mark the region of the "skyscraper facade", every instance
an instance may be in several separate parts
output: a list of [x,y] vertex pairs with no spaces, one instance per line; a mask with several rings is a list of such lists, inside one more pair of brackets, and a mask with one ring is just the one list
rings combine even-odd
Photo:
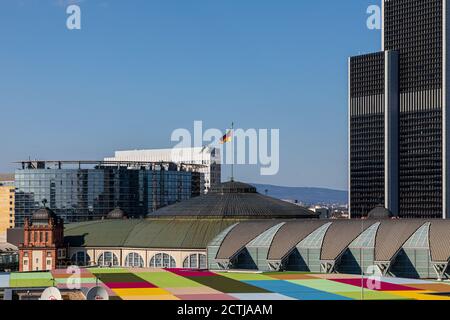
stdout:
[[446,109],[448,104],[447,85],[447,58],[448,0],[383,0],[383,9],[382,52],[349,58],[349,188],[350,216],[354,218],[363,216],[376,206],[382,205],[401,218],[449,218],[448,170],[447,153],[448,146]]

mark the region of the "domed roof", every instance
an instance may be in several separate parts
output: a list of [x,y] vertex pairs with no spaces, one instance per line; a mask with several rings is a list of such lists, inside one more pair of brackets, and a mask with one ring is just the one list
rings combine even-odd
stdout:
[[381,205],[376,207],[369,212],[367,216],[368,219],[389,219],[393,217],[393,214],[387,209],[383,206]]
[[43,208],[39,209],[33,213],[31,218],[32,222],[46,222],[51,218],[56,219],[58,218],[56,214],[51,210],[47,208]]
[[233,193],[257,193],[257,189],[253,186],[248,184],[242,183],[240,182],[230,181],[223,183],[219,184],[212,187],[209,192],[212,193],[220,194]]
[[208,218],[214,217],[225,218],[254,219],[293,218],[318,218],[317,214],[300,206],[267,196],[259,194],[254,186],[239,182],[231,181],[212,187],[208,194],[186,200],[160,209],[147,216],[150,217],[185,217]]
[[126,213],[121,209],[119,208],[115,208],[115,209],[108,213],[106,218],[109,219],[123,219],[127,217]]

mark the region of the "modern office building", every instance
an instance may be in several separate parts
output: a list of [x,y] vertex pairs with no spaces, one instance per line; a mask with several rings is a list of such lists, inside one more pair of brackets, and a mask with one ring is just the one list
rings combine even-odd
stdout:
[[14,175],[0,175],[0,243],[6,242],[6,236],[7,230],[15,227],[14,218],[15,194],[14,179]]
[[200,195],[200,188],[201,174],[192,170],[193,165],[178,165],[171,163],[132,162],[72,161],[24,161],[15,173],[16,190],[15,195],[15,223],[19,226],[23,225],[26,217],[30,217],[35,210],[41,207],[43,202],[67,223],[100,219],[117,207],[123,208],[132,217],[142,217],[164,206],[188,199]]
[[447,73],[448,17],[448,0],[383,0],[383,9],[382,52],[353,57],[349,61],[349,191],[350,214],[352,218],[364,216],[377,205],[383,205],[397,216],[403,218],[448,218],[450,206],[448,157],[447,110],[448,99],[447,90],[448,77]]
[[7,230],[14,227],[15,225],[14,209],[15,205],[15,190],[14,186],[0,186],[0,243],[6,242],[6,236]]
[[162,162],[172,162],[178,164],[190,164],[197,165],[195,170],[203,174],[204,178],[202,185],[204,193],[207,193],[211,187],[221,182],[221,158],[219,148],[203,147],[198,148],[181,148],[165,149],[143,150],[121,151],[116,151],[114,157],[103,159],[106,161],[119,161]]

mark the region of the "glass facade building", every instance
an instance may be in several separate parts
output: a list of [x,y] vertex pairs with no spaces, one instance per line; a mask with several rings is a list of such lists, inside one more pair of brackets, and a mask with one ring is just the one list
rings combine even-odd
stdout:
[[24,163],[21,169],[16,170],[15,175],[16,192],[15,205],[15,217],[17,226],[22,226],[25,218],[30,216],[37,209],[41,207],[43,203],[61,217],[68,223],[100,219],[117,207],[121,208],[130,217],[142,217],[164,206],[189,199],[200,194],[200,174],[184,169],[172,164],[148,164],[137,166],[117,163],[113,165],[102,163],[91,165],[91,168],[82,168],[80,163],[74,167],[68,168],[71,164],[56,163],[56,168],[48,165],[49,163],[40,162],[38,163]]

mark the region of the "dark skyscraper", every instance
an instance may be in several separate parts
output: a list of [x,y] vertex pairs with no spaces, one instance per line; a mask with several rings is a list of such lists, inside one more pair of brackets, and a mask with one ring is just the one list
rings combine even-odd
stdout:
[[448,98],[446,93],[447,81],[447,0],[383,0],[383,52],[350,58],[349,67],[349,136],[350,142],[349,155],[350,213],[351,217],[359,217],[366,214],[377,205],[383,205],[401,218],[425,217],[430,218],[447,218],[448,205],[447,184],[448,179],[447,160],[447,122],[446,111]]

